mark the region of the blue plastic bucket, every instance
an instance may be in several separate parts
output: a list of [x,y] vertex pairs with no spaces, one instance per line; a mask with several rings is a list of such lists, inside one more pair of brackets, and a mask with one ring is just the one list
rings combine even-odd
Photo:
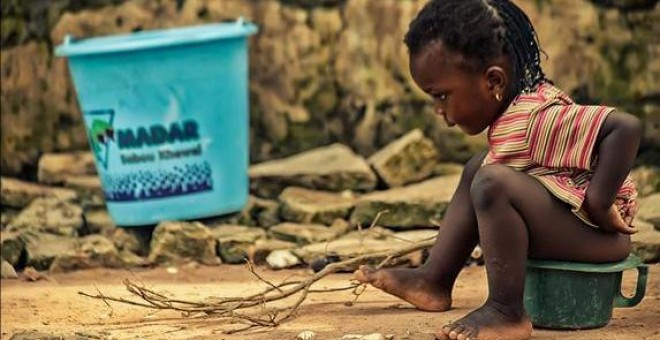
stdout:
[[116,225],[129,226],[152,224],[163,220],[194,219],[241,210],[248,198],[249,126],[247,37],[257,31],[256,26],[240,19],[234,23],[224,23],[77,40],[68,37],[55,50],[56,55],[68,57],[69,66],[104,192],[109,212]]

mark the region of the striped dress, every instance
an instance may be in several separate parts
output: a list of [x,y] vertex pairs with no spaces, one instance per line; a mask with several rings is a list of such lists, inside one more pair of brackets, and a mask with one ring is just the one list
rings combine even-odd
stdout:
[[[489,151],[482,164],[502,164],[532,176],[545,186],[549,192],[572,207],[572,211],[582,220],[590,226],[597,227],[588,217],[582,206],[587,188],[597,165],[595,144],[599,130],[608,114],[612,112],[613,108],[602,106],[588,106],[578,105],[559,89],[548,83],[542,83],[535,92],[519,95],[502,115],[491,126],[488,132]],[[636,199],[637,192],[629,174],[617,194],[619,211],[626,211],[629,205]]]

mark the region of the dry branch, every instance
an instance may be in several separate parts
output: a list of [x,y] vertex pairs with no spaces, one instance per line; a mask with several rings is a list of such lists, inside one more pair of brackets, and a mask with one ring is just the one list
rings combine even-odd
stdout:
[[[269,286],[258,293],[242,297],[215,298],[205,301],[190,301],[170,298],[146,287],[143,282],[137,283],[129,279],[123,281],[128,291],[140,300],[109,296],[97,290],[99,294],[79,293],[81,295],[101,300],[109,306],[109,301],[127,304],[151,309],[180,311],[185,317],[205,315],[209,318],[213,318],[219,323],[242,324],[238,328],[223,331],[227,333],[233,333],[261,327],[274,327],[294,317],[298,308],[310,294],[326,293],[347,290],[353,290],[354,297],[353,301],[346,304],[353,304],[367,286],[353,281],[347,287],[323,289],[311,289],[313,284],[330,274],[335,273],[345,268],[375,261],[384,258],[377,267],[381,267],[391,260],[416,251],[431,247],[435,239],[429,239],[408,245],[394,250],[362,255],[342,261],[331,263],[315,274],[298,281],[292,281],[275,284],[263,278],[255,272],[252,263],[247,263],[248,270],[261,282]],[[267,304],[271,302],[286,299],[297,294],[299,295],[292,305],[278,308],[268,308]],[[369,229],[372,229],[381,213],[379,213]]]

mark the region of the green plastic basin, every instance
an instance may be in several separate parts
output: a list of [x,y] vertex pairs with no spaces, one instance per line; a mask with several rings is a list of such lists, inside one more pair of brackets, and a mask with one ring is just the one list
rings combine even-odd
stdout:
[[[637,305],[643,298],[645,293],[648,269],[636,256],[632,255],[625,260],[615,263],[599,264],[549,261],[529,260],[527,266],[524,299],[524,305],[535,327],[555,329],[585,329],[605,326],[611,318],[613,307],[631,307]],[[637,285],[635,295],[629,298],[622,295],[621,290],[621,281],[623,271],[636,268],[638,272]]]

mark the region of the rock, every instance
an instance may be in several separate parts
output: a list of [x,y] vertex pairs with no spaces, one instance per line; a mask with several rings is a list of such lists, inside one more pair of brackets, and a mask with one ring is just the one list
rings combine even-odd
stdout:
[[148,240],[141,239],[141,237],[137,234],[133,228],[128,229],[124,228],[116,228],[111,231],[107,231],[101,235],[103,235],[112,241],[117,250],[130,252],[144,256],[148,255],[149,251],[149,247]]
[[66,187],[76,191],[77,195],[84,206],[99,207],[105,206],[105,199],[100,178],[95,175],[79,175],[81,176],[67,177],[64,184]]
[[300,245],[327,241],[335,238],[336,236],[335,232],[324,225],[314,224],[305,224],[283,223],[272,227],[268,232],[274,237],[286,241],[294,242]]
[[451,175],[432,179],[405,187],[370,193],[359,198],[350,217],[350,222],[364,226],[369,226],[374,220],[378,212],[388,211],[381,215],[377,222],[377,225],[394,228],[435,227],[441,221],[450,200],[458,185],[460,175]]
[[150,251],[150,244],[155,227],[151,226],[133,226],[131,227],[117,228],[109,235],[104,235],[112,240],[119,251],[125,250],[129,251],[141,256],[148,256]]
[[340,239],[354,238],[355,239],[366,238],[378,240],[383,240],[388,239],[396,233],[393,230],[385,228],[379,226],[375,226],[371,228],[363,228],[362,230],[358,230],[352,231],[341,237]]
[[7,207],[0,207],[0,230],[4,230],[7,225],[11,222],[15,216],[19,214],[20,211]]
[[248,200],[240,212],[200,219],[198,220],[209,227],[231,224],[255,227],[258,226],[267,229],[271,226],[277,224],[281,221],[279,214],[280,206],[279,202],[269,199],[260,198],[250,194]]
[[418,242],[425,241],[436,238],[438,234],[438,229],[421,229],[419,230],[412,230],[408,231],[398,232],[391,236],[392,239],[409,243],[414,243]]
[[352,190],[358,191],[371,190],[376,186],[376,177],[364,159],[356,154],[347,146],[339,144],[332,145],[311,150],[286,158],[259,163],[250,167],[249,172],[251,190],[261,197],[276,197],[285,188],[289,186],[298,186],[310,189],[333,191]]
[[289,250],[281,249],[283,250],[274,250],[266,257],[266,261],[269,267],[273,269],[281,269],[290,268],[295,266],[301,264],[300,259],[296,256]]
[[[657,193],[650,196],[638,199],[639,209],[636,217],[644,220],[652,224],[656,231],[660,231],[660,193]],[[632,224],[635,225],[635,220]]]
[[121,261],[119,257],[118,252],[113,242],[105,237],[100,235],[89,235],[79,239],[79,243],[77,247],[78,252],[89,256],[90,262],[93,266],[97,264],[104,267],[118,267],[121,265]]
[[264,228],[268,228],[281,222],[279,214],[280,208],[279,202],[272,200],[259,198],[250,194],[247,204],[241,212],[237,222],[239,224],[251,226],[259,226]]
[[312,9],[311,18],[311,23],[313,27],[324,39],[328,40],[333,38],[337,33],[341,31],[342,27],[342,20],[340,12],[335,10],[331,10],[326,8],[320,7],[316,7]]
[[19,277],[18,276],[13,266],[8,262],[3,259],[2,258],[1,265],[0,278],[3,279],[16,279]]
[[639,257],[644,263],[657,263],[660,259],[660,231],[655,230],[651,224],[639,220],[636,224],[639,231],[631,236],[632,244],[632,253]]
[[64,201],[72,201],[77,199],[77,195],[75,191],[68,189],[58,188],[41,185],[5,177],[0,177],[0,202],[3,206],[7,206],[17,208],[22,208],[30,204],[35,198],[55,198]]
[[361,340],[363,336],[362,334],[346,334],[341,337],[341,340]]
[[459,163],[441,162],[435,165],[432,172],[432,177],[436,177],[461,174],[463,171],[464,165]]
[[[347,238],[349,239],[340,239],[329,242],[315,243],[293,250],[293,253],[300,258],[306,263],[310,264],[319,258],[323,258],[330,254],[334,256],[338,256],[341,261],[367,254],[372,254],[394,250],[409,245],[409,243],[395,240],[383,240]],[[377,265],[387,257],[383,256],[374,259],[367,263],[363,263],[355,264],[340,268],[340,271],[347,272],[352,272],[361,264]],[[410,259],[402,258],[397,258],[388,262],[387,266],[399,265],[408,262]]]
[[198,261],[205,264],[218,264],[220,261],[216,254],[216,240],[210,231],[202,224],[198,222],[180,222],[166,221],[158,224],[153,233],[150,249],[149,261],[155,263],[173,263],[192,260]]
[[225,263],[236,264],[244,263],[248,257],[248,253],[251,246],[259,239],[266,238],[266,233],[263,229],[244,226],[232,225],[222,225],[212,228],[211,232],[217,241],[217,252]]
[[[2,45],[2,59],[0,59],[2,91],[2,115],[0,153],[1,171],[3,175],[17,175],[33,173],[37,167],[39,155],[54,150],[83,150],[89,148],[81,115],[78,109],[72,86],[71,78],[67,73],[67,58],[54,58],[52,54],[52,45],[46,40],[30,39],[28,43],[8,48]],[[52,14],[50,6],[42,9]],[[2,33],[5,34],[4,15]],[[45,29],[47,34],[49,24]]]
[[[660,105],[649,103],[643,107],[644,112],[645,112],[643,121],[645,126],[643,137],[643,140],[646,141],[651,150],[655,149],[656,155],[660,147]],[[655,175],[655,190],[660,192],[660,183],[657,176],[660,170],[657,166],[658,162],[655,162],[656,166],[654,169]]]
[[248,248],[248,258],[254,263],[258,265],[264,264],[268,255],[272,252],[276,250],[280,250],[293,249],[297,247],[296,243],[290,242],[274,239],[257,239],[255,243]]
[[25,243],[20,233],[0,232],[1,248],[1,258],[7,261],[13,266],[18,266],[22,255],[25,248]]
[[337,237],[341,237],[341,236],[345,235],[354,229],[354,226],[344,219],[336,219],[330,224],[329,228]]
[[380,333],[373,333],[365,335],[359,334],[347,334],[342,337],[341,340],[386,340],[386,337],[384,336]]
[[478,244],[473,250],[470,255],[470,256],[467,261],[467,265],[483,265],[485,262],[483,254],[483,250]]
[[219,238],[227,238],[237,236],[242,236],[246,240],[252,242],[266,237],[266,231],[262,229],[258,228],[240,225],[215,225],[212,227],[208,228],[214,237]]
[[306,330],[308,331],[303,331],[296,336],[296,339],[299,340],[314,340],[316,335],[316,333],[312,331]]
[[70,335],[65,334],[61,333],[49,333],[33,330],[29,331],[23,331],[15,333],[9,340],[78,340],[101,339],[108,339],[107,333],[105,336],[99,334],[76,332],[76,334]]
[[30,266],[40,271],[44,271],[49,269],[52,263],[57,257],[64,256],[74,256],[76,252],[76,239],[69,237],[62,236],[45,233],[30,233],[24,234],[26,257],[26,266]]
[[116,225],[115,225],[106,209],[94,209],[92,210],[86,210],[84,213],[85,224],[87,232],[91,234],[103,234],[105,235],[110,234],[116,229]]
[[378,175],[389,188],[398,187],[410,183],[419,181],[429,177],[433,171],[434,167],[438,160],[439,153],[432,141],[424,136],[423,132],[419,129],[416,129],[397,139],[369,157],[368,161]]
[[75,176],[96,174],[96,170],[94,162],[94,155],[90,152],[74,152],[70,153],[45,154],[40,158],[38,166],[38,178],[39,182],[49,184],[63,184],[67,178]]
[[636,186],[640,197],[648,196],[652,194],[660,191],[660,168],[648,166],[643,166],[634,169],[631,174],[632,179]]
[[39,271],[33,267],[29,266],[24,269],[22,273],[22,278],[27,281],[33,282],[38,281],[44,279],[48,280],[48,276]]
[[50,198],[37,198],[14,218],[7,227],[7,231],[14,231],[21,232],[29,230],[31,231],[46,232],[59,235],[68,236],[77,236],[83,226],[82,208],[77,205],[56,199]]
[[287,221],[301,223],[310,223],[330,225],[335,219],[342,218],[347,218],[350,211],[353,207],[355,199],[352,195],[345,195],[341,193],[318,191],[296,187],[287,187],[278,198],[282,202],[281,213],[282,217]]
[[142,267],[147,266],[152,263],[145,257],[140,256],[133,252],[125,249],[121,250],[118,249],[118,255],[121,262],[122,263],[121,267],[129,268],[138,267]]
[[[436,238],[438,234],[438,229],[421,229],[419,230],[415,230],[400,232],[396,233],[389,238],[409,244],[420,242],[431,240]],[[411,267],[417,267],[423,264],[429,256],[429,249],[421,249],[403,256],[401,261],[406,262]]]
[[123,264],[123,260],[120,258],[119,253],[112,241],[100,235],[90,235],[85,237],[78,239],[75,246],[74,252],[63,254],[55,258],[49,269],[52,272],[66,272],[81,269],[86,269],[102,267],[117,268]]

